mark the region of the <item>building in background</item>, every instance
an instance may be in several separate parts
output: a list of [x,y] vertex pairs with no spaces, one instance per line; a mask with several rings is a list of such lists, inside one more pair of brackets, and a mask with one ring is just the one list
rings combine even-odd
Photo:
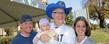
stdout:
[[45,9],[47,5],[47,0],[9,0],[11,1],[24,4],[38,8],[40,8],[45,10]]
[[6,34],[5,30],[3,29],[5,28],[0,28],[0,36],[5,36]]
[[73,14],[73,17],[75,20],[78,16],[82,16],[86,18],[87,19],[89,19],[89,14],[87,10],[87,8],[83,8],[85,9],[81,9],[73,12],[74,16]]

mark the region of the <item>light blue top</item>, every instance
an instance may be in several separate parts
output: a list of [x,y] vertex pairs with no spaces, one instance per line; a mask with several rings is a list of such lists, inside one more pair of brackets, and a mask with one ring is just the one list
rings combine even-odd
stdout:
[[83,44],[95,44],[97,43],[90,38],[88,36],[87,38],[84,42]]
[[[90,37],[85,36],[85,38],[78,44],[96,44],[95,40],[94,42]],[[76,38],[76,42],[77,44],[77,40]]]

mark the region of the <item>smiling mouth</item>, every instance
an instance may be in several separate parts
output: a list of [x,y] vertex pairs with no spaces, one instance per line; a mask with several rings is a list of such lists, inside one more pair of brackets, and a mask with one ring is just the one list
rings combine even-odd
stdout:
[[79,33],[83,33],[83,31],[79,31]]

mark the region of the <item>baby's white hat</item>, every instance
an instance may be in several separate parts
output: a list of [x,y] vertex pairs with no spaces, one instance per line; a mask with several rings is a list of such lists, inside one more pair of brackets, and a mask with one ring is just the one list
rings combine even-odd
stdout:
[[39,22],[39,25],[48,24],[49,24],[49,20],[46,18],[41,18]]

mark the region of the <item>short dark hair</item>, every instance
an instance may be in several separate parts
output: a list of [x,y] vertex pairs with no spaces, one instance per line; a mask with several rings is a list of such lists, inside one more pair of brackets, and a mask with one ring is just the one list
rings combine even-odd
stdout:
[[76,18],[74,23],[73,27],[75,31],[76,37],[77,35],[77,33],[75,27],[78,21],[80,21],[80,20],[85,22],[86,28],[85,32],[85,36],[90,36],[91,34],[91,29],[89,25],[89,24],[85,18],[86,17],[80,16]]

